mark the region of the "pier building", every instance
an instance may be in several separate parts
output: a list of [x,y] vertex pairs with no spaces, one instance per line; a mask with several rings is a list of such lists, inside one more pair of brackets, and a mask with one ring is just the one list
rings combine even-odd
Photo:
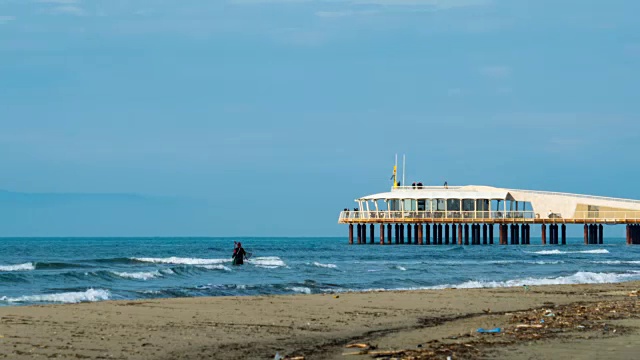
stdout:
[[640,200],[636,200],[555,192],[498,188],[487,186],[424,186],[420,184],[409,186],[399,186],[394,177],[394,185],[390,191],[356,198],[357,207],[352,210],[346,209],[339,214],[339,223],[349,225],[349,243],[366,244],[471,245],[493,245],[495,237],[500,245],[530,245],[530,230],[532,225],[541,226],[541,244],[561,245],[566,243],[566,230],[568,224],[579,224],[584,226],[584,244],[604,244],[603,227],[609,225],[626,224],[626,244],[640,244]]

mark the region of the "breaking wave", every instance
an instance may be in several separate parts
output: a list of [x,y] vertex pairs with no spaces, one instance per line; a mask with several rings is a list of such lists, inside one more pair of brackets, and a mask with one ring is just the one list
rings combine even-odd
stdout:
[[337,267],[337,265],[333,264],[325,264],[317,262],[314,262],[310,265],[321,268],[325,268],[336,269]]
[[254,258],[251,258],[249,262],[247,263],[252,264],[258,267],[267,268],[272,268],[285,267],[286,265],[287,264],[278,257],[258,257]]
[[532,254],[545,255],[571,254],[609,254],[610,252],[606,249],[593,249],[595,250],[574,251],[570,251],[550,250],[541,250],[543,251],[532,252]]
[[69,292],[53,294],[37,295],[30,295],[13,298],[5,297],[7,296],[0,297],[0,302],[15,303],[70,303],[91,302],[109,300],[111,295],[108,290],[96,289],[91,288],[83,292]]
[[509,287],[543,285],[589,284],[614,283],[631,280],[634,278],[640,278],[640,274],[634,273],[604,273],[582,272],[578,272],[568,276],[541,278],[531,278],[517,279],[502,281],[469,281],[455,285],[439,285],[425,288],[428,289],[467,288],[488,288]]
[[28,271],[35,270],[36,268],[33,263],[27,263],[12,265],[0,265],[0,272],[4,272],[23,271]]
[[140,262],[153,263],[164,264],[187,265],[209,265],[226,263],[230,263],[232,259],[214,259],[192,258],[169,257],[167,258],[130,258],[132,260]]
[[110,272],[113,274],[120,277],[128,279],[143,280],[147,280],[163,276],[163,273],[168,274],[173,274],[173,271],[169,269],[166,269],[161,271],[155,270],[157,271],[143,272]]
[[199,268],[201,268],[209,270],[218,270],[229,271],[230,273],[231,269],[229,267],[222,265],[198,265]]

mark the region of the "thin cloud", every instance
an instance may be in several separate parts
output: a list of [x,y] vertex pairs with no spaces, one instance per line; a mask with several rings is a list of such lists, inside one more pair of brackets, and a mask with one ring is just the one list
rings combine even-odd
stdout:
[[480,69],[480,71],[483,75],[494,78],[505,78],[510,76],[512,72],[511,68],[507,66],[485,66]]
[[300,3],[330,4],[335,5],[341,4],[346,5],[375,5],[388,7],[395,6],[429,7],[439,9],[447,9],[486,5],[491,4],[492,0],[227,0],[233,4],[284,4],[289,3],[293,4]]
[[35,0],[35,2],[40,3],[57,4],[61,5],[76,4],[80,3],[80,0]]
[[86,11],[80,7],[76,6],[57,6],[47,11],[51,14],[56,15],[66,15],[79,16],[83,16],[87,15]]
[[0,16],[0,25],[5,24],[9,22],[14,21],[16,19],[15,16]]
[[460,96],[463,94],[463,90],[460,88],[452,88],[448,90],[448,96],[454,97],[456,96]]
[[344,11],[319,11],[315,13],[316,16],[322,18],[340,18],[354,16],[361,16],[374,15],[380,13],[380,11],[374,10],[356,11],[346,10]]

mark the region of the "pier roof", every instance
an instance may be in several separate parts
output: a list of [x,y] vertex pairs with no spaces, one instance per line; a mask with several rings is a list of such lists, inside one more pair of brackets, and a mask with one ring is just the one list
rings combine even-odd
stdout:
[[421,188],[405,187],[395,188],[388,192],[375,194],[363,197],[359,199],[364,201],[371,200],[386,200],[409,199],[480,199],[501,200],[510,199],[509,190],[489,187],[469,186],[463,187],[453,187],[449,188],[439,187],[425,187]]

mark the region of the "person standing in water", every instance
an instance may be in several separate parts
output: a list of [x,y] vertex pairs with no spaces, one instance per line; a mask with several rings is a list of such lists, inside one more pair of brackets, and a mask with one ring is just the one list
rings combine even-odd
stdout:
[[235,265],[243,265],[245,259],[247,254],[245,250],[243,249],[241,244],[240,242],[236,242],[235,244],[235,248],[233,252],[232,259],[232,264]]

